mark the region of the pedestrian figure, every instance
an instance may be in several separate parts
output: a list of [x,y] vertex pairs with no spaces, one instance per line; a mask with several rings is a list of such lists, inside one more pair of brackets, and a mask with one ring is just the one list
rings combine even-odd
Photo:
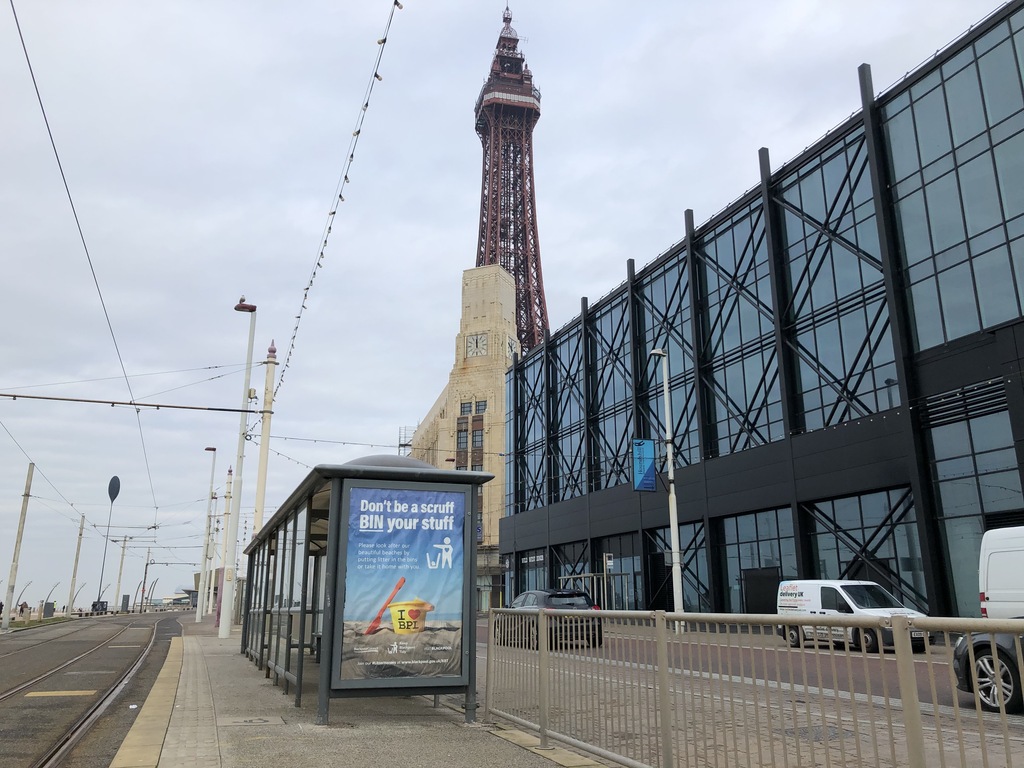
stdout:
[[19,607],[19,618],[23,618],[25,611],[28,607],[27,602],[22,602]]

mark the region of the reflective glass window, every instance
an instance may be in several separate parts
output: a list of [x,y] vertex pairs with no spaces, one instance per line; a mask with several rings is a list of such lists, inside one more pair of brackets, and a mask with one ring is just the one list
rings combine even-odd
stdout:
[[1012,218],[1024,213],[1024,132],[1007,140],[995,148],[994,153],[1000,192],[1006,219]]
[[945,85],[954,142],[958,146],[979,135],[986,127],[985,117],[977,71],[973,65],[948,78]]
[[913,108],[921,163],[925,166],[951,151],[951,145],[945,101],[942,89],[935,89],[915,103]]
[[994,125],[1014,113],[1024,108],[1019,72],[1011,42],[1005,41],[978,59],[987,117],[990,125]]
[[927,185],[925,189],[933,247],[935,251],[941,251],[962,241],[965,237],[961,211],[960,197],[955,174],[949,173]]
[[999,248],[975,258],[973,263],[983,327],[987,327],[1011,320],[1019,316],[1020,312],[1017,303],[1017,296],[1010,266],[1009,255],[1005,248]]
[[992,158],[987,153],[959,167],[958,171],[968,232],[969,237],[988,230],[1002,222],[1002,217]]
[[941,301],[946,331],[948,338],[956,338],[980,330],[977,299],[972,288],[973,282],[969,263],[965,262],[938,275]]
[[868,579],[880,582],[905,604],[927,610],[927,600],[923,578],[924,574],[913,499],[907,488],[865,494],[841,499],[826,500],[801,505],[813,532],[811,538],[814,572],[803,576],[830,579]]

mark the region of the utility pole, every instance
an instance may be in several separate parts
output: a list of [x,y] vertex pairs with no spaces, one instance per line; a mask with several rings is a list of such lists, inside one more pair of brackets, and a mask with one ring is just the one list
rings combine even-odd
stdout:
[[216,447],[206,447],[206,451],[212,452],[210,488],[208,498],[203,546],[200,567],[200,578],[196,598],[196,623],[200,622],[203,617],[206,600],[206,588],[208,576],[207,563],[210,553],[211,511],[213,499],[214,482],[216,459]]
[[262,528],[270,436],[275,374],[275,369],[277,365],[276,354],[276,347],[273,340],[268,350],[266,365],[265,387],[263,403],[259,461],[256,490],[253,535]]
[[83,538],[85,519],[84,512],[80,516],[80,528],[79,530],[72,576],[70,585],[68,602],[65,613],[68,615],[73,611],[74,603],[76,596],[75,587],[80,556],[80,552]]
[[[216,537],[217,532],[215,528],[211,528],[210,535],[210,553],[209,572],[206,587],[207,591],[206,600],[206,613],[214,613],[214,595],[217,554]],[[214,493],[213,504],[213,511],[211,517],[211,521],[215,527],[217,516],[217,497]]]
[[24,530],[34,471],[34,463],[29,463],[26,482],[12,562],[8,583],[7,594],[2,620],[0,626],[5,631],[9,629],[11,612],[14,595],[20,551]]
[[221,617],[224,606],[223,599],[225,591],[225,582],[228,565],[228,545],[229,525],[231,517],[233,472],[229,466],[225,492],[224,526],[221,559],[221,577],[217,591],[217,611],[218,635],[220,631],[219,627],[222,622]]
[[114,598],[115,604],[115,613],[119,611],[121,596],[120,592],[125,554],[126,547],[126,543],[129,537],[125,536],[122,539],[122,549],[118,577],[116,584],[115,594]]

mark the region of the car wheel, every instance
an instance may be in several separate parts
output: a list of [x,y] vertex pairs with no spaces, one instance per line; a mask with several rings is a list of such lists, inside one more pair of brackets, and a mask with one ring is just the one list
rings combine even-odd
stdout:
[[1018,670],[1010,657],[1002,652],[998,652],[998,673],[996,667],[996,661],[993,657],[991,647],[987,646],[975,656],[975,668],[977,692],[982,708],[991,712],[998,712],[1000,708],[1000,687],[1003,706],[1007,712],[1016,712],[1022,708],[1022,696],[1020,675]]
[[789,626],[787,629],[787,637],[790,647],[797,648],[802,646],[803,638],[802,628],[799,626]]
[[871,654],[878,653],[880,649],[877,633],[875,630],[869,629],[862,630],[860,637],[860,644],[864,651]]

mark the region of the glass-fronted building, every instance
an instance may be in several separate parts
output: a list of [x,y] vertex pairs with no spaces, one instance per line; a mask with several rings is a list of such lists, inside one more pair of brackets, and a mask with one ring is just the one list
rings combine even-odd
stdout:
[[[506,514],[499,529],[507,598],[528,588],[581,582],[596,590],[609,608],[672,609],[662,361],[651,350],[666,351],[684,602],[686,611],[774,612],[776,585],[785,578],[868,578],[884,584],[907,603],[933,614],[978,615],[977,558],[981,535],[988,528],[1024,523],[1021,464],[1024,446],[1024,98],[1024,0],[1007,4],[886,93],[875,95],[868,66],[860,67],[861,110],[798,157],[773,171],[767,149],[760,152],[761,183],[711,220],[697,227],[688,211],[681,241],[642,269],[628,261],[625,283],[591,306],[584,298],[580,315],[511,367],[508,377]],[[654,493],[633,490],[632,440],[657,440],[662,481]]]

